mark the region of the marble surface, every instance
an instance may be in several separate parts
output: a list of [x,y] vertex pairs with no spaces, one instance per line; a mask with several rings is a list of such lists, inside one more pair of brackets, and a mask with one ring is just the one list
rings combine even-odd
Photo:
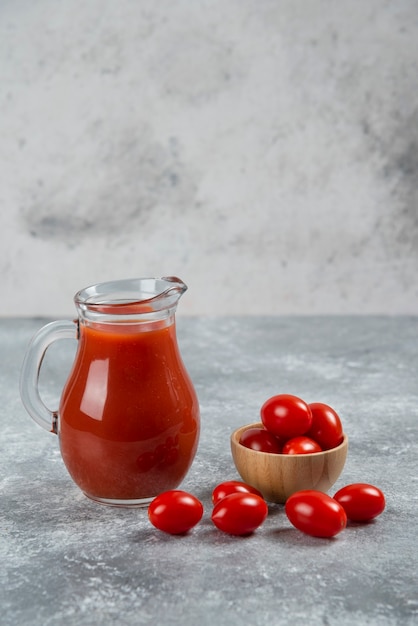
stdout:
[[1,315],[70,315],[74,292],[92,283],[129,276],[179,275],[191,288],[181,307],[190,314],[339,313],[418,313],[418,231],[418,134],[417,55],[418,25],[416,0],[353,0],[343,6],[333,0],[209,0],[201,3],[188,0],[120,0],[103,4],[103,0],[3,0],[0,4],[0,266],[2,281]]
[[[417,565],[417,515],[418,321],[416,317],[272,317],[178,318],[178,336],[182,353],[200,398],[202,421],[201,441],[194,464],[182,486],[204,502],[205,513],[201,523],[185,537],[171,537],[156,530],[148,523],[146,510],[115,509],[93,503],[83,496],[72,482],[61,461],[57,438],[33,424],[21,404],[18,389],[19,371],[28,339],[46,321],[42,319],[0,319],[0,428],[0,623],[4,626],[147,625],[254,625],[302,623],[350,626],[355,623],[380,626],[409,625],[418,623]],[[387,499],[386,511],[370,525],[351,525],[333,541],[310,538],[290,526],[281,505],[272,505],[266,523],[249,538],[237,538],[220,533],[210,521],[212,487],[223,480],[238,478],[230,455],[229,434],[238,426],[256,420],[263,400],[279,392],[295,393],[308,401],[325,401],[339,412],[351,441],[346,467],[335,488],[357,481],[373,482],[383,490]],[[46,356],[41,383],[44,397],[53,404],[72,357],[73,344],[64,342]]]

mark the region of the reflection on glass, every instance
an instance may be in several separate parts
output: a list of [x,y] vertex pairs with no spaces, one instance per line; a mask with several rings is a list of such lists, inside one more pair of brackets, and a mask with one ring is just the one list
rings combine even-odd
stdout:
[[81,404],[81,411],[90,417],[97,420],[102,420],[105,403],[106,403],[108,384],[109,358],[102,360],[95,360],[90,363],[85,391]]

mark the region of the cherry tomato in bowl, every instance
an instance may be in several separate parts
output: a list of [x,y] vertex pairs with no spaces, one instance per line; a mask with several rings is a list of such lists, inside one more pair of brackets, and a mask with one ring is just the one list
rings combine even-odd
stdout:
[[314,490],[301,490],[291,495],[287,500],[285,506],[285,512],[290,522],[299,530],[307,534],[315,537],[330,538],[336,535],[346,527],[347,521],[347,517],[343,507],[334,499],[322,492]]
[[340,445],[343,440],[343,429],[341,421],[334,409],[326,404],[317,402],[309,404],[312,415],[312,423],[306,435],[314,440],[320,445],[323,450],[331,449]]
[[373,519],[382,513],[385,507],[385,497],[382,491],[378,488],[372,485],[365,483],[356,483],[345,486],[334,495],[334,498],[344,509],[349,520],[357,522],[367,522]]
[[312,414],[308,404],[298,397],[288,394],[279,394],[268,399],[262,406],[260,410],[261,420],[266,430],[283,439],[288,439],[296,436],[303,435],[308,431],[312,423]]
[[267,504],[263,498],[253,493],[233,493],[218,501],[213,510],[211,518],[215,526],[220,530],[228,534],[240,536],[248,535],[255,531],[264,521],[268,514],[268,508]]
[[227,496],[236,493],[251,493],[263,497],[260,491],[248,484],[240,481],[230,480],[232,481],[226,481],[219,484],[215,487],[212,493],[212,500],[213,504],[215,504]]
[[283,446],[282,451],[283,454],[309,454],[313,453],[322,452],[322,448],[317,442],[310,438],[306,436],[299,436],[288,440]]
[[244,446],[251,449],[262,452],[279,454],[281,451],[281,447],[279,439],[274,435],[265,429],[263,428],[252,427],[243,432],[240,438],[239,443]]
[[192,528],[199,522],[203,515],[203,504],[194,496],[184,491],[178,490],[171,490],[162,493],[152,500],[148,508],[148,516],[151,523],[158,529],[170,534],[184,534]]

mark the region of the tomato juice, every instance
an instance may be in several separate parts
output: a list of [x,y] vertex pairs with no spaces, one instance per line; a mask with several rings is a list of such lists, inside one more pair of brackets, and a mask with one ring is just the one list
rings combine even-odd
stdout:
[[197,397],[178,350],[174,320],[167,320],[138,323],[100,323],[80,322],[79,343],[75,361],[61,398],[58,431],[62,456],[72,478],[85,494],[93,499],[125,504],[149,501],[160,492],[177,487],[187,473],[196,452],[199,435],[199,410]]

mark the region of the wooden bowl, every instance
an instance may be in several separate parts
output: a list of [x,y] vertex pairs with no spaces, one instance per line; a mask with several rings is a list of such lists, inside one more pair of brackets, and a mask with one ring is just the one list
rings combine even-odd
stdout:
[[239,441],[241,434],[249,428],[263,428],[261,422],[240,427],[231,434],[231,451],[235,465],[243,481],[258,489],[269,502],[284,503],[291,494],[299,490],[312,489],[327,492],[338,479],[343,469],[346,460],[348,448],[348,438],[345,434],[342,442],[339,446],[325,451],[314,453],[293,455],[266,453],[253,450],[241,445]]

